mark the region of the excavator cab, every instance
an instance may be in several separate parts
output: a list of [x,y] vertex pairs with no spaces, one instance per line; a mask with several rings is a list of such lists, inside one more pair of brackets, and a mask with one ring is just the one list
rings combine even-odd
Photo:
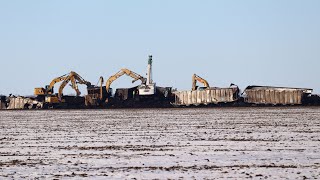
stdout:
[[35,88],[34,90],[34,94],[38,96],[41,95],[47,95],[54,94],[54,92],[53,88],[50,88],[50,85],[46,85],[45,88],[39,87],[41,88]]
[[46,90],[44,89],[46,88],[35,88],[34,90],[34,94],[37,96],[41,95],[45,95]]
[[45,88],[45,89],[48,95],[49,94],[54,94],[54,88],[52,88],[54,87],[50,88],[50,85],[46,85]]

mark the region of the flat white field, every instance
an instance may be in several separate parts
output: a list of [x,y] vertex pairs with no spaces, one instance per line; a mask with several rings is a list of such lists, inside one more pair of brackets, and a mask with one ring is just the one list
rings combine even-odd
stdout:
[[226,178],[239,179],[245,178],[264,179],[277,179],[286,178],[291,179],[320,178],[320,108],[276,108],[222,108],[190,109],[149,109],[97,110],[5,111],[0,111],[0,179],[32,179],[36,178],[63,179],[79,179],[83,178],[96,179],[180,179]]

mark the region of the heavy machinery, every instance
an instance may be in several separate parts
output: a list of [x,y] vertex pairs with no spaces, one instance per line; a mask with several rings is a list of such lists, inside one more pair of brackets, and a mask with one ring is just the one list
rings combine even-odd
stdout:
[[76,96],[79,96],[81,93],[78,88],[78,84],[84,84],[88,87],[91,87],[91,83],[83,79],[80,75],[75,72],[71,71],[71,72],[67,78],[62,82],[59,88],[58,97],[60,102],[62,100],[63,90],[67,84],[71,81],[71,86],[76,92]]
[[71,73],[69,73],[53,79],[50,83],[50,84],[45,86],[45,88],[39,87],[41,88],[35,88],[34,91],[34,95],[36,95],[37,100],[42,101],[40,102],[55,103],[59,103],[59,101],[58,97],[53,95],[54,93],[54,86],[55,84],[60,82],[66,80]]
[[[137,82],[135,81],[140,80],[142,85],[146,84],[147,80],[147,79],[140,75],[128,69],[124,69],[126,68],[120,70],[120,71],[113,75],[109,77],[109,78],[106,82],[106,88],[105,86],[107,93],[107,94],[111,94],[110,93],[111,88],[110,87],[112,83],[113,82],[120,77],[124,75],[126,75],[132,77],[133,79],[132,83]],[[107,97],[106,100],[107,103],[109,101],[109,97]],[[101,94],[102,96],[102,93]]]
[[114,100],[109,105],[116,107],[168,107],[172,105],[170,103],[174,97],[172,93],[172,87],[159,87],[155,85],[157,84],[153,82],[152,77],[152,56],[150,55],[148,60],[147,73],[147,79],[144,81],[139,85],[135,87],[129,88],[119,88],[115,90],[114,96],[110,99]]
[[[192,91],[201,90],[217,90],[218,92],[227,91],[231,90],[233,94],[233,98],[238,99],[239,97],[240,90],[238,86],[232,83],[231,82],[230,87],[227,88],[211,87],[210,86],[207,80],[206,80],[199,76],[195,74],[193,74],[192,79]],[[197,86],[197,82],[199,82],[203,84],[203,87],[199,87]]]
[[[91,87],[91,83],[83,79],[80,75],[75,72],[71,71],[70,73],[53,79],[50,83],[49,85],[45,86],[45,88],[35,88],[34,93],[37,97],[37,100],[47,103],[52,104],[64,102],[66,101],[62,99],[63,91],[64,87],[71,81],[71,86],[76,92],[77,96],[79,96],[80,92],[77,84],[86,84],[88,88],[90,85]],[[54,95],[54,85],[60,82],[63,81],[60,86],[59,88],[58,95]]]
[[34,91],[34,95],[39,96],[45,96],[50,95],[54,93],[54,89],[53,89],[55,84],[65,80],[69,75],[70,74],[66,74],[64,75],[63,75],[59,77],[53,79],[50,83],[50,84],[45,86],[45,88],[39,87],[41,88],[35,88]]
[[198,86],[196,85],[198,81],[199,82],[201,83],[205,86],[200,88],[201,89],[205,89],[210,87],[208,82],[206,80],[195,74],[193,74],[192,79],[192,90],[194,91],[198,89]]
[[[155,95],[156,89],[160,89],[161,95],[167,92],[165,97],[169,96],[169,91],[171,92],[171,88],[168,90],[167,88],[156,88],[156,84],[152,80],[152,56],[149,56],[148,62],[147,73],[147,78],[144,77],[128,69],[124,68],[115,74],[109,77],[107,81],[105,86],[102,86],[103,82],[103,77],[99,78],[100,86],[95,86],[88,88],[88,95],[84,97],[86,98],[85,102],[87,107],[95,107],[105,105],[112,105],[115,101],[128,99],[132,98],[138,101],[141,99],[152,99],[153,95]],[[116,99],[112,94],[112,88],[110,87],[113,82],[123,75],[129,76],[133,79],[132,83],[136,82],[137,80],[141,80],[141,84],[136,87],[131,88],[127,88],[117,89],[115,93]]]

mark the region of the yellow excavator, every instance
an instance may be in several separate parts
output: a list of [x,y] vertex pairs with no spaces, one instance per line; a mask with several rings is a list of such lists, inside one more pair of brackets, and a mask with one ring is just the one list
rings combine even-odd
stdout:
[[[91,86],[91,83],[83,79],[80,75],[75,72],[72,71],[68,74],[66,74],[62,76],[55,78],[51,81],[49,85],[48,85],[44,88],[35,88],[34,93],[37,97],[38,99],[46,102],[47,103],[56,103],[63,102],[62,97],[64,87],[71,81],[71,86],[76,92],[78,97],[80,94],[80,92],[78,88],[77,84],[86,84],[87,86]],[[59,89],[58,96],[53,95],[54,93],[54,85],[59,82],[63,81],[60,86]]]
[[65,78],[66,80],[69,74],[64,74],[66,75],[63,75],[59,77],[53,79],[50,83],[50,84],[45,86],[45,88],[35,88],[34,91],[34,95],[39,96],[43,96],[50,95],[54,93],[53,89],[55,84],[65,80]]
[[[106,88],[107,94],[110,94],[110,87],[112,83],[113,82],[120,77],[124,75],[126,75],[132,77],[133,79],[132,83],[137,82],[135,81],[139,80],[143,83],[141,84],[146,84],[146,78],[145,78],[142,76],[128,69],[124,68],[125,69],[121,69],[120,71],[113,75],[109,77],[109,78],[106,82]],[[106,99],[106,102],[108,102],[108,96]],[[101,92],[102,90],[102,85],[100,90]]]
[[78,88],[78,85],[76,84],[84,84],[88,87],[92,86],[91,85],[91,83],[83,79],[80,75],[75,72],[71,71],[71,72],[67,78],[62,82],[59,88],[58,96],[59,100],[60,101],[61,101],[63,93],[63,90],[67,84],[71,81],[71,86],[76,92],[76,96],[79,96],[81,93]]
[[194,91],[198,89],[198,86],[196,85],[198,81],[199,82],[202,83],[204,85],[203,89],[209,88],[210,87],[208,82],[206,80],[195,74],[193,74],[192,79],[192,90]]

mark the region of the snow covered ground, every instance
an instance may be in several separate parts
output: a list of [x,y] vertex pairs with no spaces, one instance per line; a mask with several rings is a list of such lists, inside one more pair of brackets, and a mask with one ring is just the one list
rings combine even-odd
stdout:
[[217,108],[195,109],[151,109],[93,110],[9,111],[0,111],[0,179],[32,179],[36,178],[65,179],[80,179],[84,178],[97,179],[178,179],[227,178],[240,179],[244,178],[267,179],[303,179],[307,178],[314,179],[320,177],[320,108],[276,108]]

